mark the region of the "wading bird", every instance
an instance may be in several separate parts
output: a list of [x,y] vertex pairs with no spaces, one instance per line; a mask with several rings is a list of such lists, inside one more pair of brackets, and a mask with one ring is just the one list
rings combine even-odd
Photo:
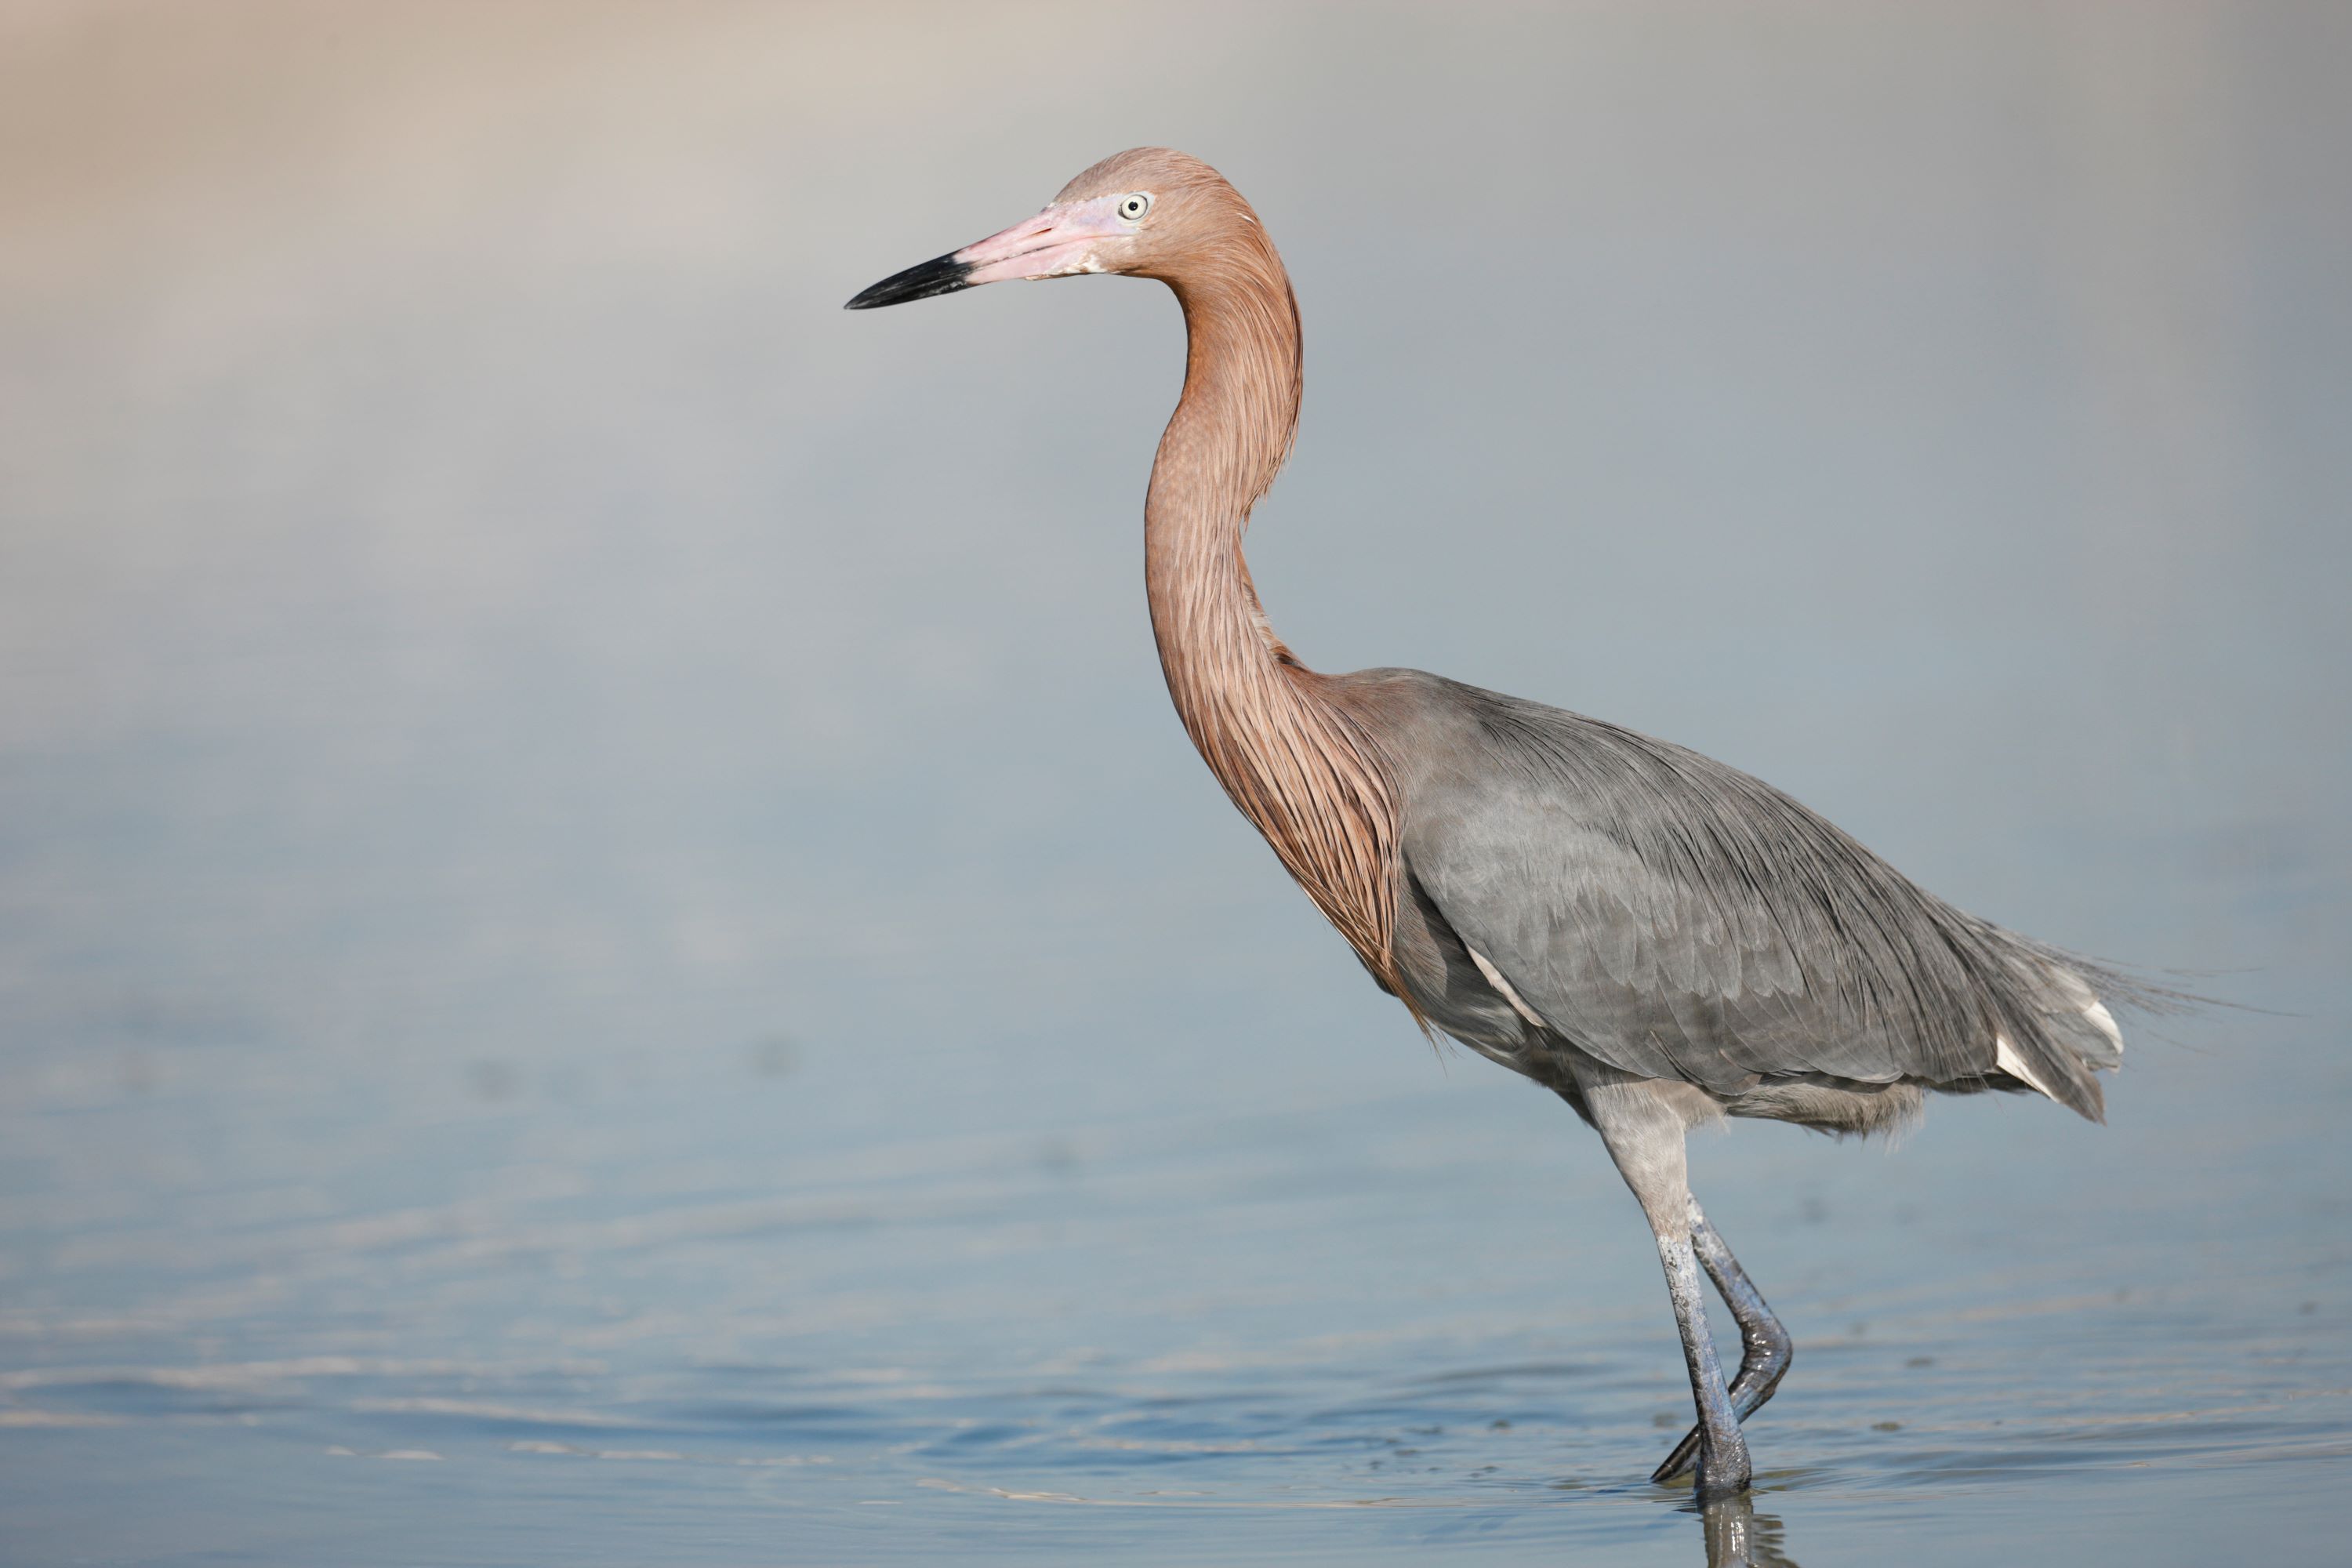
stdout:
[[[1918,1113],[1925,1092],[2035,1091],[2096,1121],[2104,1104],[2094,1072],[2120,1066],[2121,1037],[2105,1000],[2147,1005],[2157,994],[2129,979],[1963,912],[1922,889],[1822,817],[1757,779],[1691,751],[1598,721],[1404,668],[1327,676],[1306,668],[1269,627],[1241,551],[1245,521],[1289,453],[1301,395],[1301,327],[1286,268],[1253,208],[1211,167],[1171,149],[1135,149],[1095,164],[1034,218],[866,289],[849,309],[898,304],[996,281],[1112,272],[1160,279],[1178,296],[1190,337],[1183,392],[1159,447],[1145,505],[1146,586],[1157,644],[1175,709],[1211,771],[1381,985],[1431,1027],[1558,1092],[1600,1135],[1654,1230],[1687,1363],[1698,1423],[1654,1474],[1663,1482],[1693,1468],[1703,1497],[1739,1492],[1752,1473],[1740,1423],[1769,1397],[1790,1363],[1791,1341],[1689,1193],[1685,1131],[1727,1115],[1783,1121],[1838,1134],[1880,1131]],[[1702,1268],[1740,1325],[1743,1356],[1727,1386],[1702,1310]]]

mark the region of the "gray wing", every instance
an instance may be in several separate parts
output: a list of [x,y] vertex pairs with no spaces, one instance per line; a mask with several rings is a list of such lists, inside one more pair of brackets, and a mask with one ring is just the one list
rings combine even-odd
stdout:
[[2116,1064],[2114,1047],[2082,1011],[2090,994],[2055,952],[1944,905],[1815,813],[1750,776],[1687,750],[1564,711],[1434,679],[1448,701],[1442,763],[1419,769],[1407,794],[1402,846],[1406,868],[1445,920],[1549,1027],[1595,1057],[1628,1072],[1735,1091],[1762,1077],[1814,1073],[1874,1083],[1906,1079],[1949,1086],[2000,1079],[1996,1039],[2005,1036],[2055,1098],[2095,1117],[2100,1097],[2087,1069]]

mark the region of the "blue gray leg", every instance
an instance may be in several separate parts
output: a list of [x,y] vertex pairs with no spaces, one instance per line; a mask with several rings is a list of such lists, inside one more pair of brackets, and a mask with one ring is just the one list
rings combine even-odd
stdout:
[[[1742,1423],[1771,1396],[1793,1361],[1793,1342],[1694,1200],[1689,1207],[1693,1250],[1739,1325],[1744,1344],[1740,1366],[1727,1391],[1737,1418]],[[1653,1475],[1653,1481],[1666,1482],[1689,1470],[1697,1457],[1704,1429],[1695,1426]]]
[[1666,1278],[1698,1416],[1696,1489],[1702,1499],[1743,1491],[1750,1482],[1751,1463],[1707,1326],[1692,1220],[1696,1212],[1688,1186],[1685,1149],[1686,1110],[1672,1099],[1676,1087],[1633,1078],[1595,1064],[1580,1064],[1577,1075],[1585,1113],[1602,1139],[1653,1229]]
[[1696,1486],[1702,1498],[1739,1491],[1750,1483],[1751,1463],[1737,1415],[1731,1404],[1706,1321],[1698,1267],[1689,1237],[1659,1237],[1659,1246],[1698,1413]]

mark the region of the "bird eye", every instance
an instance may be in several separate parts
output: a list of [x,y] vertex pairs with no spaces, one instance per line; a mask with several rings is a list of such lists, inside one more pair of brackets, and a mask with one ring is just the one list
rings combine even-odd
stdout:
[[1127,195],[1121,199],[1117,208],[1118,216],[1129,222],[1139,221],[1150,210],[1152,199],[1149,194],[1135,193]]

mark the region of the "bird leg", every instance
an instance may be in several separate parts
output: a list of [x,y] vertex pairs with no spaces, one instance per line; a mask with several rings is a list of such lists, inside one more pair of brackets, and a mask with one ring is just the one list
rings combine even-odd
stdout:
[[1702,1499],[1735,1494],[1748,1488],[1752,1474],[1749,1454],[1727,1392],[1706,1320],[1694,1233],[1695,1205],[1687,1184],[1685,1115],[1661,1086],[1594,1064],[1580,1064],[1576,1071],[1581,1105],[1642,1207],[1653,1229],[1666,1279],[1699,1419],[1696,1489]]
[[[1770,1397],[1792,1363],[1794,1343],[1718,1234],[1712,1229],[1694,1198],[1689,1210],[1695,1254],[1739,1324],[1744,1345],[1740,1366],[1727,1391],[1737,1418],[1742,1423]],[[1668,1482],[1689,1469],[1696,1457],[1704,1432],[1696,1426],[1652,1476],[1654,1482]]]
[[1730,1403],[1707,1324],[1693,1245],[1687,1235],[1677,1237],[1661,1235],[1659,1247],[1699,1416],[1696,1486],[1702,1498],[1744,1490],[1751,1478],[1751,1462],[1738,1417]]

